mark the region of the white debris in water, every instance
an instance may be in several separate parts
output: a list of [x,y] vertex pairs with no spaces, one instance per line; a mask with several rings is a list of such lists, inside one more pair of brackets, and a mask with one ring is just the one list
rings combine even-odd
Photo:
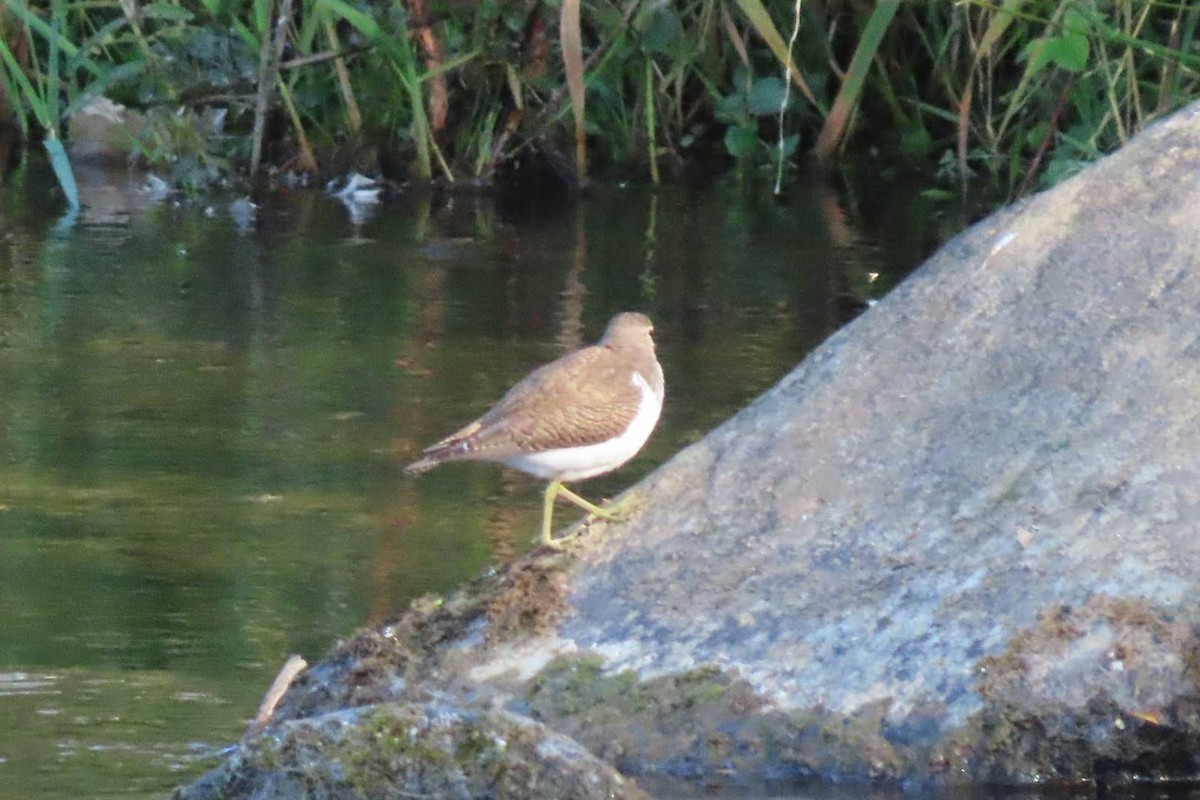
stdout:
[[159,201],[170,195],[171,189],[167,181],[152,173],[146,176],[146,181],[142,187],[142,191],[155,201]]
[[345,204],[368,205],[380,202],[380,194],[383,187],[379,181],[356,172],[348,176],[345,183],[339,190],[336,186],[336,181],[332,181],[326,186],[327,190]]
[[241,197],[229,204],[229,213],[240,231],[246,232],[252,229],[254,225],[258,206],[247,197]]

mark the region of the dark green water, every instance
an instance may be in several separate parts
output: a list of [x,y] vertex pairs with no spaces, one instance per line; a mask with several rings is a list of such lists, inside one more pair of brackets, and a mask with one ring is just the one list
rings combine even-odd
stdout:
[[609,496],[661,463],[767,388],[867,301],[881,295],[963,221],[900,184],[806,181],[782,204],[733,178],[687,189],[608,188],[580,205],[477,198],[397,201],[357,224],[338,203],[314,192],[264,198],[252,224],[238,224],[225,201],[209,207],[150,201],[132,184],[86,181],[83,212],[72,225],[60,224],[33,177],[0,188],[0,798],[160,797],[217,762],[217,750],[239,736],[280,664],[293,652],[316,660],[337,638],[398,611],[416,594],[443,591],[528,547],[539,520],[540,484],[486,464],[448,466],[412,481],[399,470],[424,445],[480,412],[529,369],[599,335],[613,312],[636,308],[652,314],[669,388],[663,421],[643,454],[620,473],[582,486],[588,496]]

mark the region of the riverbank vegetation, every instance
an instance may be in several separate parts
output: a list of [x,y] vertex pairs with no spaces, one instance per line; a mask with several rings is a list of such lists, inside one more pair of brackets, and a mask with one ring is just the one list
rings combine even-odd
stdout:
[[0,0],[0,114],[19,125],[27,141],[44,141],[53,164],[69,119],[95,97],[104,96],[133,109],[125,148],[175,184],[198,189],[216,178],[275,170],[291,174],[363,172],[430,181],[491,181],[520,166],[537,165],[567,183],[599,174],[657,180],[714,158],[771,166],[809,157],[828,162],[863,153],[889,154],[936,171],[950,183],[985,180],[1010,197],[1056,181],[1122,143],[1150,122],[1200,96],[1200,2],[1176,0],[593,0]]

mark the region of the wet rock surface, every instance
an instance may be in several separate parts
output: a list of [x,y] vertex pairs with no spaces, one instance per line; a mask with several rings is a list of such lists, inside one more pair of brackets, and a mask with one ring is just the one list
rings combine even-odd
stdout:
[[186,797],[216,800],[231,797],[289,800],[296,798],[430,797],[458,800],[480,797],[517,800],[532,797],[579,798],[601,797],[640,800],[649,796],[574,741],[524,717],[500,711],[470,710],[450,701],[419,706],[390,703],[344,710],[277,725],[269,735],[254,737],[220,769],[212,772],[187,790]]
[[[632,775],[667,774],[714,782],[803,778],[927,779],[946,782],[1119,781],[1142,778],[1196,778],[1200,731],[1197,581],[1200,574],[1200,326],[1200,108],[1193,107],[1142,134],[1125,149],[1058,187],[986,219],[950,243],[885,300],[825,343],[774,389],[635,488],[644,508],[631,523],[591,531],[565,554],[540,552],[442,601],[423,600],[390,626],[361,633],[303,675],[284,698],[272,726],[184,796],[198,798],[221,775],[225,797],[264,797],[281,766],[335,760],[341,737],[362,737],[368,720],[447,702],[529,736],[569,737],[580,746],[596,792],[627,792],[596,764]],[[265,746],[306,727],[327,732],[303,754]],[[469,796],[502,796],[476,770],[459,782]]]

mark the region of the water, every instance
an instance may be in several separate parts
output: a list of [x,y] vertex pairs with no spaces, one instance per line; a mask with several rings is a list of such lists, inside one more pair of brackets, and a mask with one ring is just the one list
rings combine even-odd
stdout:
[[238,738],[279,666],[293,652],[315,660],[338,638],[395,613],[419,593],[444,591],[528,547],[539,522],[541,486],[530,479],[487,465],[452,465],[413,481],[400,472],[418,450],[483,410],[529,369],[597,336],[614,311],[637,308],[651,314],[669,387],[662,423],[642,455],[619,473],[581,486],[590,498],[612,495],[702,435],[786,373],[808,350],[890,287],[963,222],[961,214],[896,183],[804,179],[783,204],[769,200],[767,186],[732,178],[655,192],[643,187],[604,187],[584,204],[478,197],[398,200],[355,222],[341,205],[315,192],[268,197],[250,220],[223,201],[210,207],[153,201],[124,179],[82,176],[85,211],[65,222],[44,195],[46,176],[33,174],[0,189],[0,798],[160,797],[216,763],[219,749]]

